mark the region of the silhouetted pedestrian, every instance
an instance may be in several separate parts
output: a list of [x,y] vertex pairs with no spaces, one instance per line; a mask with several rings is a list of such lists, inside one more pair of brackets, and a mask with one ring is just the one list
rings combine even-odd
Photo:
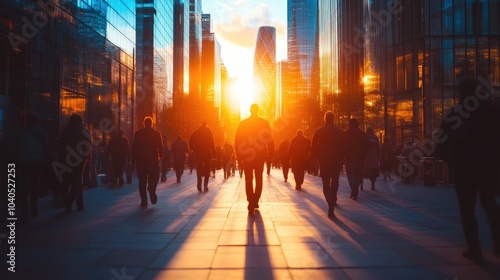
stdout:
[[[252,104],[250,110],[251,116],[246,119],[241,121],[238,127],[235,138],[235,144],[237,157],[240,163],[242,163],[245,176],[245,184],[249,215],[254,215],[254,210],[259,208],[259,201],[261,196],[263,185],[263,180],[262,176],[265,162],[274,156],[274,143],[271,129],[268,121],[258,116],[258,112],[259,108],[257,104]],[[255,175],[255,191],[253,187],[253,178]]]
[[224,178],[226,179],[227,178],[231,175],[231,169],[230,162],[232,157],[234,153],[234,150],[232,146],[226,141],[222,149],[222,166],[224,174]]
[[291,161],[292,171],[293,172],[296,185],[296,190],[301,190],[301,187],[304,181],[305,171],[307,169],[310,156],[311,143],[308,139],[303,136],[303,131],[299,129],[296,133],[296,136],[291,140],[288,152]]
[[153,122],[152,117],[145,117],[144,122],[144,127],[135,132],[132,147],[132,156],[136,166],[137,175],[139,180],[139,191],[141,202],[142,207],[148,206],[146,189],[149,192],[151,203],[156,205],[157,201],[157,197],[156,190],[160,175],[159,168],[159,163],[164,154],[164,147],[161,135],[160,133],[152,128]]
[[351,190],[350,198],[357,201],[358,193],[358,187],[362,184],[363,178],[363,171],[365,159],[367,155],[368,147],[368,138],[365,132],[364,132],[358,128],[358,120],[354,118],[349,121],[349,128],[345,131],[346,145],[346,158],[345,165],[347,177]]
[[500,258],[500,208],[495,195],[497,169],[500,164],[500,103],[489,99],[490,93],[480,89],[476,80],[470,79],[463,79],[459,84],[460,102],[448,112],[444,114],[445,118],[442,123],[439,132],[434,138],[438,144],[437,149],[438,154],[448,162],[449,168],[455,176],[456,188],[465,240],[467,245],[463,253],[464,257],[474,260],[482,260],[482,251],[475,212],[477,193],[484,209],[490,226],[493,243],[493,253]]
[[325,125],[316,130],[313,137],[311,150],[313,155],[318,159],[320,167],[320,175],[322,179],[324,196],[328,205],[328,217],[335,217],[334,212],[334,207],[337,202],[337,194],[339,186],[339,178],[343,165],[346,148],[344,132],[333,124],[334,114],[330,111],[324,114]]
[[384,180],[388,180],[386,179],[392,180],[391,175],[393,169],[397,161],[395,152],[391,141],[389,138],[385,137],[383,143],[381,147],[380,166],[380,170],[384,176]]
[[34,217],[38,215],[37,203],[40,189],[42,170],[48,158],[48,136],[44,129],[39,125],[40,121],[38,115],[34,113],[27,113],[25,117],[25,126],[19,129],[15,144],[15,157],[18,168],[18,188],[20,207],[22,214],[21,218],[24,222],[28,218],[29,213]]
[[[197,165],[197,188],[200,193],[202,191],[201,187],[203,183],[205,193],[209,190],[208,186],[211,169],[211,164],[213,159],[215,162],[216,153],[212,131],[208,128],[206,122],[203,122],[199,128],[192,134],[189,141],[189,145],[191,149],[195,151],[196,155]],[[203,177],[204,181],[202,182]]]
[[287,138],[286,137],[280,145],[278,150],[279,160],[281,162],[282,170],[284,178],[284,181],[287,182],[290,165],[290,158],[288,150],[290,144]]
[[374,129],[369,125],[366,132],[368,140],[368,145],[367,156],[365,162],[365,171],[368,175],[371,182],[371,190],[375,190],[375,183],[376,179],[379,175],[380,148],[378,137],[374,133]]
[[189,151],[187,142],[183,140],[182,136],[180,134],[172,144],[171,151],[172,157],[173,155],[174,168],[176,175],[177,183],[181,183],[181,178],[183,174],[185,166],[186,166],[186,156],[188,152]]
[[127,161],[130,161],[130,149],[129,142],[123,135],[123,131],[119,130],[115,136],[110,141],[107,148],[105,155],[106,160],[110,160],[108,159],[111,158],[112,169],[111,180],[112,187],[118,183],[119,187],[124,185],[123,172]]
[[92,137],[90,131],[83,126],[83,119],[80,115],[74,114],[70,116],[68,125],[62,131],[60,139],[60,144],[61,158],[64,159],[63,163],[72,170],[63,177],[69,187],[69,192],[66,198],[66,212],[69,213],[72,211],[72,206],[76,199],[77,210],[82,211],[84,210],[82,175],[87,161],[91,159],[92,149]]

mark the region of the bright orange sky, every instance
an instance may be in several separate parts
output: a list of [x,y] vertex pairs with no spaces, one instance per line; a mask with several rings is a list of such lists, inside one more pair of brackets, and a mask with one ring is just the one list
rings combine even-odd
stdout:
[[230,76],[238,79],[238,93],[240,98],[242,113],[247,112],[252,99],[252,73],[254,52],[258,27],[266,25],[276,27],[277,53],[277,61],[286,59],[287,53],[287,41],[286,37],[287,33],[287,0],[269,0],[265,1],[249,0],[204,0],[202,4],[203,6],[203,13],[211,14],[215,36],[216,36],[221,46],[222,56],[223,61],[229,72]]

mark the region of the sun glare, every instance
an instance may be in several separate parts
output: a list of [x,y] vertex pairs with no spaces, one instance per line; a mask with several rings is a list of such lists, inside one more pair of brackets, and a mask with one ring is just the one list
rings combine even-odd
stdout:
[[240,108],[241,116],[242,118],[246,118],[248,116],[249,112],[250,105],[252,104],[253,100],[253,83],[251,77],[247,78],[247,77],[243,78],[238,78],[236,85],[235,90],[239,99]]

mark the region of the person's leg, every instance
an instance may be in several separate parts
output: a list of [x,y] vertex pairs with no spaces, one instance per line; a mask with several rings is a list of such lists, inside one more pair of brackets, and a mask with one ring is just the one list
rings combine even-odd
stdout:
[[156,190],[159,179],[159,166],[157,162],[152,162],[148,168],[148,186],[147,188],[150,195],[150,199],[152,204],[156,204],[157,200]]
[[346,162],[346,173],[348,181],[351,191],[350,198],[354,198],[353,199],[357,198],[358,194],[358,189],[359,183],[357,175],[356,164],[352,162]]
[[331,197],[332,205],[336,205],[337,201],[337,194],[339,187],[339,178],[341,170],[339,168],[338,170],[334,170],[332,174],[331,175]]
[[[207,192],[208,190],[208,186],[210,175],[211,166],[211,162],[210,158],[207,158],[204,163],[205,173],[204,188],[204,192]],[[214,177],[215,175],[215,169],[214,171]]]
[[255,186],[254,200],[254,204],[255,208],[259,208],[259,204],[258,204],[262,193],[263,185],[263,176],[264,162],[258,163],[260,162],[257,162],[254,167],[256,187]]
[[500,206],[496,200],[496,196],[495,181],[492,177],[490,181],[489,179],[483,186],[480,186],[479,191],[480,200],[481,204],[484,209],[487,216],[490,227],[492,238],[493,248],[493,252],[496,256],[500,256]]
[[456,185],[456,189],[459,205],[461,217],[462,226],[467,247],[466,251],[464,256],[471,258],[481,258],[481,249],[479,237],[478,228],[477,222],[475,214],[476,194],[476,190],[464,180],[461,181],[457,180]]
[[248,204],[247,210],[252,211],[253,211],[254,207],[254,199],[253,178],[253,173],[254,169],[252,165],[250,163],[246,163],[243,169],[243,170],[245,177],[245,187]]
[[122,160],[115,163],[116,167],[116,175],[118,179],[118,184],[119,186],[123,186],[124,184],[123,174],[125,166],[125,160]]
[[331,199],[331,171],[326,168],[322,166],[320,166],[320,171],[323,187],[323,193],[326,201],[328,205],[328,215],[331,216],[333,212],[333,206]]
[[137,168],[137,174],[139,183],[138,186],[141,202],[141,206],[145,206],[148,204],[147,201],[147,195],[146,190],[148,177],[147,179],[147,171],[145,166],[143,165],[139,165],[138,163]]
[[204,174],[205,170],[204,163],[203,159],[199,156],[196,158],[197,162],[196,170],[197,180],[197,188],[199,192],[201,192],[202,180],[205,176]]
[[375,182],[379,172],[377,168],[372,168],[371,171],[370,176],[371,186],[371,190],[375,190]]
[[301,168],[297,170],[297,182],[299,185],[300,187],[303,184],[304,180],[305,173],[305,169],[303,168]]
[[283,171],[284,179],[286,183],[288,179],[289,170],[290,166],[288,163],[284,163],[282,167]]

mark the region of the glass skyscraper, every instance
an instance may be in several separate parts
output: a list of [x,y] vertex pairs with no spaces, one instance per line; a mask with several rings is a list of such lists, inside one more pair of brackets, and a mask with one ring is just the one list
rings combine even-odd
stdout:
[[190,75],[190,88],[189,95],[195,100],[199,101],[201,98],[201,67],[202,45],[202,25],[201,21],[202,13],[202,0],[189,0],[190,6],[189,10],[190,14],[190,60],[190,69],[189,67]]
[[137,0],[137,97],[136,101],[137,105],[136,118],[137,124],[140,125],[145,116],[152,116],[154,121],[160,129],[164,129],[160,115],[167,107],[172,105],[173,75],[173,27],[174,23],[173,16],[174,4],[173,0]]
[[174,61],[173,84],[173,104],[174,106],[180,103],[189,93],[189,39],[190,35],[189,30],[189,4],[188,0],[175,0],[174,15]]
[[317,116],[319,109],[319,55],[318,34],[318,0],[288,0],[288,11],[287,15],[288,31],[288,65],[290,78],[289,91],[289,97],[284,98],[283,107],[283,113],[292,113],[300,116],[301,124],[300,126],[306,130],[306,134],[315,129]]
[[260,108],[260,116],[266,119],[270,122],[274,122],[276,115],[276,44],[276,28],[269,26],[261,26],[258,31],[254,56],[253,75],[254,97],[254,103],[258,104]]

